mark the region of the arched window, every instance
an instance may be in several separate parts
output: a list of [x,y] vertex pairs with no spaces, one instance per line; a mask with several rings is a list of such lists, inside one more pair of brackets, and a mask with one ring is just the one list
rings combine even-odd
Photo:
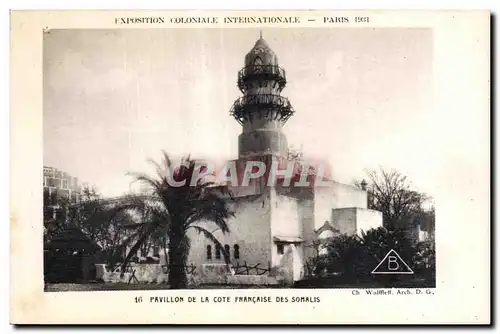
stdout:
[[230,260],[230,246],[226,244],[224,247],[226,253],[228,257],[228,260]]
[[216,259],[220,259],[221,257],[221,249],[219,245],[216,245],[215,256]]
[[240,257],[239,246],[240,245],[236,244],[234,246],[234,257],[235,259],[239,259]]
[[254,60],[254,65],[260,66],[263,63],[261,58],[260,57],[256,57]]
[[208,245],[206,249],[206,252],[207,260],[211,260],[212,258],[212,246],[210,245]]

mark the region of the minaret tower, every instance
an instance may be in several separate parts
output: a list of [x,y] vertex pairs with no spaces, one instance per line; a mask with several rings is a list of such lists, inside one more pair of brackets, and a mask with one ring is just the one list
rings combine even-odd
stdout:
[[286,97],[280,95],[286,84],[286,78],[285,71],[278,66],[278,58],[261,35],[245,58],[245,67],[238,72],[238,86],[243,95],[234,102],[230,113],[242,126],[242,132],[239,136],[239,158],[255,156],[269,155],[286,157],[288,149],[286,137],[282,132],[282,127],[294,112],[292,106]]

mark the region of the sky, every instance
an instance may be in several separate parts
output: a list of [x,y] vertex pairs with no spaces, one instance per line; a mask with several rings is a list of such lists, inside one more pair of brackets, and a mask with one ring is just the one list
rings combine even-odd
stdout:
[[[192,29],[52,30],[44,36],[43,82],[44,88],[44,165],[58,168],[94,186],[105,196],[118,196],[129,190],[132,179],[126,172],[154,172],[147,159],[161,159],[161,149],[174,156],[187,155],[217,161],[236,158],[238,154],[238,137],[242,128],[229,114],[232,104],[241,94],[236,86],[237,72],[244,66],[244,57],[259,37],[259,29]],[[404,28],[283,28],[262,30],[263,37],[278,56],[280,66],[286,70],[288,83],[283,92],[290,100],[296,112],[288,121],[283,130],[291,147],[301,148],[307,158],[328,160],[334,180],[345,183],[365,177],[365,170],[377,168],[396,169],[408,176],[415,189],[432,195],[434,186],[432,137],[436,137],[432,93],[433,38],[431,29]]]

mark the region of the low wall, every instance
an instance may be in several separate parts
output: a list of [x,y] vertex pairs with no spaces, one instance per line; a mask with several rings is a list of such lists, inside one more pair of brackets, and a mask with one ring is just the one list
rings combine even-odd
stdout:
[[275,277],[267,275],[235,275],[233,270],[231,270],[226,264],[202,264],[201,269],[200,284],[230,285],[247,285],[249,286],[256,285],[260,286],[265,285],[273,286],[279,284],[279,280]]
[[202,264],[201,269],[201,273],[200,280],[202,284],[227,284],[227,277],[231,274],[230,270],[227,265],[223,264]]
[[[202,265],[201,275],[187,275],[189,286],[197,286],[201,284],[230,285],[246,285],[250,286],[255,285],[259,286],[266,285],[272,286],[282,283],[282,277],[278,277],[265,275],[233,275],[229,268],[224,265]],[[116,283],[120,282],[127,283],[141,283],[160,284],[168,282],[168,274],[164,273],[161,265],[157,264],[133,264],[128,267],[122,278],[121,276],[121,269],[117,268],[112,272],[106,269],[106,265],[102,264],[96,264],[96,279],[108,283]],[[130,280],[135,269],[134,275],[136,279]]]
[[134,271],[135,271],[134,275],[137,280],[132,279],[132,283],[137,283],[137,281],[141,283],[166,283],[168,278],[167,274],[163,273],[163,269],[161,265],[157,264],[132,264],[127,270],[121,278],[121,268],[117,268],[112,272],[106,269],[106,265],[102,264],[96,264],[96,279],[101,280],[105,282],[124,282],[128,283],[131,278]]
[[265,275],[232,275],[227,277],[227,284],[234,285],[267,285],[271,286],[279,284],[278,280],[274,277],[269,276]]

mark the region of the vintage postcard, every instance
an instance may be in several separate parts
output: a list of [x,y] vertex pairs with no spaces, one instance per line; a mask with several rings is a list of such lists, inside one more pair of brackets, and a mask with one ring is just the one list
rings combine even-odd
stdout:
[[490,324],[490,12],[484,11],[309,11],[12,11],[11,20],[11,322],[17,324]]

